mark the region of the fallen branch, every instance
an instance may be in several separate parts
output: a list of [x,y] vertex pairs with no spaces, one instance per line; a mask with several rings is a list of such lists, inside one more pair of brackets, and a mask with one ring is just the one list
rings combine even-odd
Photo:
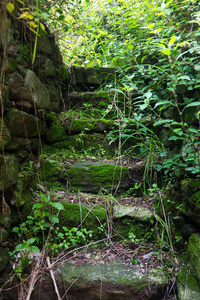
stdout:
[[56,282],[53,271],[52,272],[52,267],[50,262],[50,258],[48,256],[46,259],[50,274],[53,282],[56,294],[57,294],[58,300],[62,300],[60,296]]

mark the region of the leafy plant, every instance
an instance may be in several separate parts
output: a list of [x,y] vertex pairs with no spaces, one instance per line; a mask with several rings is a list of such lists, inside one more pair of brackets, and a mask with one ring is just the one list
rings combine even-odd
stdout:
[[51,194],[40,194],[39,197],[40,201],[34,204],[32,208],[32,212],[28,217],[27,215],[27,220],[18,226],[13,228],[13,232],[17,234],[19,241],[17,245],[14,250],[10,253],[11,257],[15,260],[14,265],[14,273],[21,279],[22,274],[24,269],[28,267],[36,258],[40,253],[41,249],[46,249],[52,256],[59,251],[57,250],[65,250],[72,246],[79,244],[85,244],[88,240],[92,238],[92,231],[89,231],[84,228],[78,229],[74,227],[70,229],[64,226],[60,230],[59,225],[59,212],[65,209],[62,203],[58,202],[51,202]]

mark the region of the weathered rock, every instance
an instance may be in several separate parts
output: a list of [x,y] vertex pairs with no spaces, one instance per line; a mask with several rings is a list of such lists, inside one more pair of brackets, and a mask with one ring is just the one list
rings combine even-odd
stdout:
[[36,177],[33,179],[29,172],[22,172],[18,174],[18,180],[16,185],[14,189],[14,196],[11,200],[11,204],[16,206],[19,207],[23,206],[25,202],[30,200],[32,195],[31,190],[30,188],[33,187],[34,179],[35,181]]
[[[17,100],[23,100],[28,101],[32,105],[35,107],[40,109],[40,108],[44,109],[49,107],[50,103],[49,93],[47,89],[33,71],[29,70],[24,71],[25,75],[25,79],[17,73],[15,73],[11,74],[9,81],[9,86],[11,99],[16,101]],[[16,82],[17,77],[19,80]]]
[[42,75],[46,77],[52,77],[56,76],[57,72],[57,71],[53,62],[53,61],[47,58],[45,61],[44,65],[43,65],[40,67],[44,69],[40,70],[42,71]]
[[30,141],[28,139],[20,137],[12,136],[10,142],[6,144],[5,149],[8,150],[16,150],[23,149],[23,150],[31,148],[30,147]]
[[[137,299],[146,300],[148,294],[148,299],[162,299],[166,291],[166,287],[168,280],[166,276],[159,270],[152,270],[147,276],[137,268],[132,268],[128,267],[123,263],[118,262],[114,263],[108,263],[100,264],[93,260],[93,264],[87,264],[81,265],[65,262],[59,267],[54,267],[53,271],[56,277],[56,281],[61,297],[67,289],[67,299],[72,300],[82,299],[83,300],[95,300],[99,299],[108,300],[112,299],[121,300],[126,299],[133,300]],[[49,296],[54,292],[50,277],[46,278],[43,283],[43,291],[40,295],[41,300],[49,299]],[[34,300],[38,298],[39,288],[32,296]]]
[[1,155],[0,156],[0,190],[4,189],[5,190],[9,188],[10,188],[11,184],[15,184],[17,182],[18,178],[19,164],[17,159],[14,155],[6,154],[5,156]]
[[3,247],[0,247],[0,272],[2,272],[5,268],[9,260],[9,250]]
[[4,111],[7,104],[9,100],[9,98],[8,87],[2,84],[0,84],[0,108],[2,112],[2,110]]
[[200,235],[198,234],[193,234],[195,235],[191,235],[191,236],[189,239],[188,247],[187,252],[187,256],[190,264],[192,268],[192,270],[194,274],[198,279],[200,282],[200,254],[199,256],[200,250]]
[[73,85],[80,84],[87,84],[94,85],[92,84],[102,85],[102,84],[107,82],[114,81],[115,79],[116,73],[116,69],[114,68],[99,68],[101,69],[93,68],[86,68],[86,69],[82,67],[74,67],[72,71],[73,72],[72,79],[72,83]]
[[148,208],[136,206],[115,206],[114,208],[113,217],[116,218],[120,218],[126,216],[132,217],[133,218],[139,221],[144,222],[148,222],[151,218],[155,217],[154,216],[151,210],[148,209]]
[[22,111],[29,113],[32,107],[31,103],[27,102],[29,101],[21,100],[17,100],[15,104],[16,108]]
[[37,51],[44,53],[48,55],[50,54],[50,55],[54,54],[54,53],[51,42],[50,41],[50,40],[47,35],[43,34],[42,35],[42,36],[38,38],[37,47]]
[[49,92],[50,101],[50,105],[49,105],[48,109],[53,111],[56,112],[60,112],[63,106],[62,98],[61,95],[61,91],[59,85],[57,87],[54,82],[50,80],[48,80],[48,81],[45,85],[47,88]]
[[194,277],[189,269],[181,269],[183,270],[179,271],[177,278],[177,286],[178,296],[178,300],[199,300],[200,298],[200,287],[196,278]]
[[13,57],[9,57],[3,61],[3,68],[5,73],[8,74],[9,74],[16,70],[18,66],[17,62]]
[[6,204],[6,208],[4,208],[5,211],[0,213],[0,226],[3,228],[9,229],[11,224],[11,216],[10,212],[11,214],[10,206],[9,208],[8,204]]
[[40,120],[36,117],[27,113],[21,111],[17,109],[13,108],[8,111],[7,115],[7,119],[6,123],[11,135],[11,136],[26,137],[34,137],[40,135],[44,135],[46,132],[46,124],[44,120]]
[[12,27],[11,23],[11,19],[6,17],[6,15],[1,13],[0,18],[0,29],[1,27],[0,34],[0,50],[3,50],[6,45],[7,47],[14,42],[14,29]]
[[5,125],[2,121],[1,117],[0,119],[0,149],[2,149],[2,146],[6,146],[9,142],[11,139],[10,133],[6,126]]
[[8,235],[9,237],[8,231],[4,228],[0,227],[0,244],[6,241],[7,241]]

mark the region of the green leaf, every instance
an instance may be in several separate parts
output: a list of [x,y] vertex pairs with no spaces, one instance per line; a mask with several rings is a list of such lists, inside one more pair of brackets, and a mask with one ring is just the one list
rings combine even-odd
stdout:
[[40,253],[40,251],[38,247],[36,246],[32,246],[30,247],[32,251],[36,253]]
[[35,203],[37,204],[34,204],[32,208],[33,210],[36,209],[42,208],[44,206],[40,203]]
[[31,20],[35,17],[33,15],[27,12],[23,13],[17,18],[19,19],[23,18],[24,19],[30,19]]
[[163,124],[172,124],[170,123],[174,121],[171,119],[161,119],[163,120],[159,120],[155,122],[154,122],[153,126],[155,127]]
[[174,35],[170,40],[169,44],[170,46],[173,45],[176,39],[176,37]]
[[200,106],[200,102],[198,101],[199,102],[195,101],[197,102],[193,102],[191,103],[186,105],[185,108],[190,107],[196,106]]
[[171,50],[172,49],[168,48],[162,51],[161,52],[166,55],[169,56],[171,51]]
[[193,128],[189,128],[188,130],[193,133],[199,134],[198,133],[199,131],[197,129]]
[[15,8],[15,7],[12,3],[8,3],[7,2],[6,7],[9,12],[12,12]]
[[31,238],[27,240],[27,244],[29,245],[34,243],[36,239],[37,238]]
[[59,218],[55,215],[51,215],[50,217],[49,215],[49,220],[54,223],[59,223]]
[[12,230],[13,232],[18,233],[19,231],[19,227],[14,227]]
[[139,108],[142,110],[146,109],[148,107],[148,103],[144,103],[146,104],[139,105]]
[[152,92],[151,91],[147,91],[149,92],[145,93],[145,97],[148,99],[150,99],[152,96]]
[[55,203],[52,203],[52,206],[58,210],[65,210],[65,209],[62,203],[57,202],[53,202]]
[[25,249],[25,247],[24,243],[21,243],[17,245],[15,249],[16,251],[20,251],[24,249]]
[[140,263],[136,260],[131,260],[130,262],[134,265],[138,265]]
[[175,0],[171,0],[166,3],[166,7],[167,7]]
[[173,105],[173,103],[169,101],[165,100],[161,101],[160,101],[155,104],[154,108],[155,108],[161,105],[165,105],[169,104]]
[[113,88],[110,90],[115,92],[124,94],[125,93],[121,90],[116,88]]

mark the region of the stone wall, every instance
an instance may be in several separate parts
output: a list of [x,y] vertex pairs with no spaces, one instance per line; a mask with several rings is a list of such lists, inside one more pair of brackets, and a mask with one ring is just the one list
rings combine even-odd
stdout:
[[[8,243],[8,237],[12,228],[19,218],[17,211],[19,207],[23,205],[25,197],[21,197],[29,184],[29,191],[34,178],[23,174],[20,170],[20,165],[30,157],[32,157],[39,152],[42,140],[45,136],[47,131],[47,125],[44,116],[45,111],[50,110],[55,112],[59,112],[63,109],[63,105],[61,87],[62,58],[54,38],[46,27],[46,33],[40,31],[37,43],[37,50],[34,63],[32,63],[32,55],[35,42],[35,34],[27,28],[22,20],[18,20],[16,16],[9,15],[2,6],[0,17],[0,69],[1,73],[0,82],[0,181],[0,257],[5,257],[4,253]],[[7,254],[4,263],[9,258]]]

